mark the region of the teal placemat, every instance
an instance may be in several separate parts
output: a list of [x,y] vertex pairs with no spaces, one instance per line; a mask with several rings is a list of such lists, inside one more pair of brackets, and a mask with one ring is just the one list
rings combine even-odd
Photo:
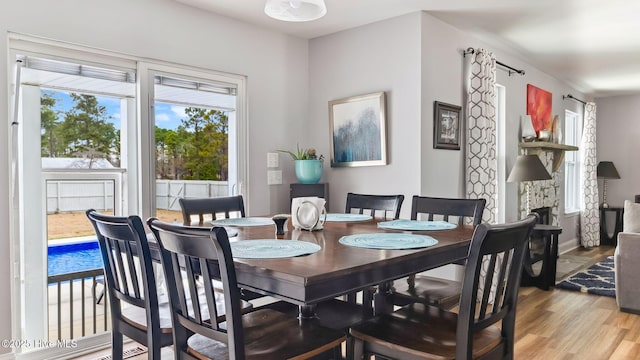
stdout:
[[408,249],[428,247],[436,245],[438,241],[432,237],[424,235],[420,235],[400,233],[373,233],[369,234],[357,234],[345,236],[339,239],[339,242],[344,245],[363,248],[380,249]]
[[399,219],[396,220],[381,222],[378,225],[379,228],[397,230],[411,230],[416,231],[443,230],[454,229],[458,226],[444,221],[425,221],[415,220]]
[[287,258],[315,253],[321,249],[320,245],[304,241],[289,240],[259,239],[257,240],[245,240],[230,243],[232,253],[234,258],[255,259],[264,259]]
[[212,221],[211,224],[215,226],[234,226],[238,227],[247,226],[256,226],[275,225],[274,221],[270,218],[262,217],[242,217],[238,218],[234,218],[220,219]]
[[338,213],[328,213],[326,217],[326,222],[353,222],[368,221],[372,219],[371,215],[361,214]]

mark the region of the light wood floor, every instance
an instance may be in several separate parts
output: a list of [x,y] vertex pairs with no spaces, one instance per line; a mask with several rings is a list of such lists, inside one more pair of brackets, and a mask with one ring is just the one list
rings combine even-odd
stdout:
[[[520,290],[517,313],[516,324],[515,359],[535,359],[547,360],[563,359],[597,360],[608,359],[640,359],[640,315],[628,314],[619,311],[614,298],[586,294],[558,289],[545,291],[532,287],[524,287]],[[592,250],[576,249],[567,254],[572,255],[591,257],[594,263],[607,256],[613,254],[613,246],[603,246]],[[110,353],[108,350],[80,358],[84,360],[95,359]],[[162,359],[173,359],[173,354],[170,349],[164,349]],[[146,355],[142,355],[132,358],[138,360],[146,359]]]
[[[516,321],[515,358],[520,359],[579,359],[583,360],[618,359],[640,359],[640,316],[619,311],[614,298],[587,294],[559,289],[544,291],[534,288],[520,288]],[[613,254],[614,248],[604,246],[592,250],[578,249],[568,253],[574,255],[592,257],[595,261]]]

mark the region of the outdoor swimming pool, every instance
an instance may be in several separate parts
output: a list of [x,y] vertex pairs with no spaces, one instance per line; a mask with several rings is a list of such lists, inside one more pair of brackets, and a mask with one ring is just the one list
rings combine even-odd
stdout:
[[97,240],[85,242],[59,245],[50,245],[48,248],[48,276],[56,275],[80,271],[102,268],[103,264]]

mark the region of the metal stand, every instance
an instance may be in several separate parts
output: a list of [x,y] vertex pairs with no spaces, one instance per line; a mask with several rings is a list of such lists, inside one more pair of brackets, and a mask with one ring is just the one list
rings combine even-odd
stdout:
[[605,177],[603,180],[603,202],[601,206],[603,208],[609,208],[609,204],[607,202],[607,180]]

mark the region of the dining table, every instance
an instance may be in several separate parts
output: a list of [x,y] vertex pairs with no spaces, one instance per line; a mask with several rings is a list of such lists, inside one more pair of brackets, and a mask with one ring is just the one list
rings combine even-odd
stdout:
[[[393,280],[465,259],[473,232],[473,225],[458,225],[450,229],[417,231],[382,228],[377,225],[383,220],[371,219],[362,221],[339,221],[325,222],[321,230],[310,231],[293,228],[290,220],[285,226],[284,234],[277,234],[275,224],[253,224],[249,226],[225,226],[235,234],[230,239],[231,244],[253,240],[296,240],[318,245],[320,249],[307,255],[278,258],[234,258],[237,280],[240,287],[300,306],[301,317],[313,316],[314,306],[322,301],[376,286],[379,288],[374,295],[373,308],[376,313],[392,311],[393,305],[388,299],[390,292],[389,285]],[[404,249],[370,248],[356,247],[341,243],[341,238],[353,236],[368,236],[372,234],[383,239],[392,238],[398,234],[422,235],[436,240],[430,246]]]

